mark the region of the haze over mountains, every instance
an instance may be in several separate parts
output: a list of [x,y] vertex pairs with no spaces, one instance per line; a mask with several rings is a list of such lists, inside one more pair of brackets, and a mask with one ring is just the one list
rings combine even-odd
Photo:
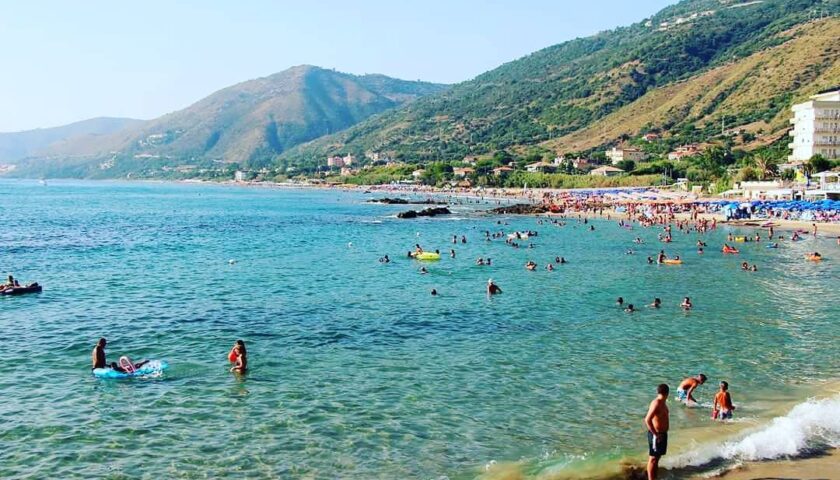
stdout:
[[116,177],[180,165],[263,167],[311,171],[325,163],[327,155],[376,153],[407,162],[462,159],[467,156],[489,156],[502,149],[521,157],[588,152],[648,131],[685,135],[688,140],[701,141],[719,133],[721,125],[758,134],[756,142],[782,141],[788,127],[789,107],[818,91],[840,84],[840,3],[821,0],[684,0],[637,24],[548,47],[449,88],[441,85],[398,80],[380,75],[356,76],[310,66],[299,66],[271,76],[242,83],[223,89],[183,110],[109,134],[67,139],[20,163],[18,174],[84,177]]
[[122,118],[99,117],[57,127],[29,130],[20,132],[0,133],[0,162],[10,162],[31,156],[47,153],[50,148],[61,148],[63,144],[69,141],[79,142],[84,141],[96,142],[102,140],[102,137],[116,132],[142,124],[142,120]]

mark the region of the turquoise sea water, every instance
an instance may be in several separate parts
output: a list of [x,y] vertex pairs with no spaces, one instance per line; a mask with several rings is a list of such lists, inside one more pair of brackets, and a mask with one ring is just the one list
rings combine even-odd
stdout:
[[[682,266],[646,265],[645,258],[661,248],[654,229],[623,230],[614,222],[594,220],[594,233],[574,221],[561,228],[526,217],[488,217],[461,205],[450,218],[399,220],[392,216],[407,207],[365,204],[363,194],[166,184],[57,182],[1,181],[0,186],[0,272],[45,285],[42,294],[0,298],[0,335],[7,351],[0,366],[1,478],[473,478],[509,461],[528,475],[547,475],[582,467],[607,468],[625,457],[644,458],[646,448],[641,419],[658,383],[676,384],[685,376],[703,371],[712,379],[698,395],[709,402],[719,379],[729,380],[739,419],[756,429],[778,412],[771,400],[802,402],[820,381],[840,378],[838,283],[840,250],[831,239],[809,239],[771,251],[762,244],[740,244],[741,256],[719,254],[727,229],[703,236],[709,245],[704,256],[695,254],[696,235],[679,234],[665,249],[686,259]],[[109,362],[121,355],[168,360],[172,367],[159,379],[99,380],[90,375],[90,352],[99,336],[107,336]],[[706,409],[683,409],[672,402],[672,452],[689,451],[713,429]],[[539,230],[534,249],[513,249],[502,240],[484,241],[482,231]],[[425,264],[430,274],[419,275],[420,263],[403,258],[418,241],[428,250],[456,248],[458,257]],[[229,373],[226,354],[237,337],[247,341],[251,371],[242,379]],[[626,314],[614,305],[618,295],[639,308],[660,296],[664,307]],[[505,292],[489,300],[484,284],[491,276]],[[558,254],[570,260],[552,273],[541,268]],[[802,260],[805,251],[819,250],[828,259],[818,264]],[[696,308],[687,314],[677,307],[683,296],[691,296]],[[756,274],[739,271],[741,260],[759,265]],[[478,256],[493,258],[493,267],[474,266]],[[522,268],[529,258],[541,265],[535,273]],[[736,434],[733,426],[720,426],[720,437]],[[452,245],[452,236],[465,234],[469,243]],[[638,235],[648,243],[638,246],[631,242]],[[391,264],[377,262],[387,252]]]

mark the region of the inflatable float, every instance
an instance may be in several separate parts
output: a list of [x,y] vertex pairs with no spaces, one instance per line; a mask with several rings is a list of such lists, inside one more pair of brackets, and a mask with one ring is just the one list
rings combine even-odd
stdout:
[[739,253],[739,250],[734,248],[727,248],[725,247],[721,249],[724,254],[735,254]]
[[746,237],[744,236],[736,236],[735,238],[734,236],[734,241],[737,242],[744,242],[746,241]]
[[140,377],[160,374],[169,367],[168,362],[160,360],[151,360],[138,369],[131,373],[121,372],[113,369],[109,367],[105,368],[96,368],[92,370],[93,376],[100,378],[125,378]]
[[440,260],[441,257],[439,253],[429,252],[424,252],[420,253],[415,253],[411,256],[417,260],[430,261],[436,260]]
[[683,263],[684,262],[680,259],[666,259],[661,263],[671,265],[679,265]]
[[42,291],[42,287],[36,284],[28,286],[20,287],[10,287],[0,291],[0,295],[21,295],[31,293],[39,293]]

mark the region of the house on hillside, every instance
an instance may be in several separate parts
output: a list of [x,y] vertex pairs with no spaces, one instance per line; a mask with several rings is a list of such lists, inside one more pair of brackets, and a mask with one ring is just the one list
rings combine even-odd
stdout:
[[650,143],[655,141],[659,139],[660,138],[658,134],[654,133],[648,133],[644,135],[643,135],[642,139],[647,142]]
[[697,144],[687,144],[689,145],[684,145],[677,148],[673,151],[668,154],[668,159],[676,161],[685,158],[694,156],[702,153],[702,148]]
[[338,156],[331,156],[327,158],[327,166],[330,167],[335,167],[340,168],[344,166],[344,161],[342,157]]
[[595,176],[602,176],[606,177],[619,175],[625,173],[625,171],[619,168],[614,167],[610,166],[602,166],[592,170],[589,174]]
[[514,169],[510,167],[506,166],[503,166],[495,168],[492,171],[494,175],[498,176],[507,173],[514,171]]
[[639,149],[635,148],[619,148],[613,147],[612,149],[605,152],[606,157],[614,165],[622,161],[629,160],[636,162],[644,160],[648,158],[647,154]]
[[542,172],[551,172],[557,168],[554,164],[542,161],[526,165],[526,171],[531,173]]
[[350,154],[348,154],[342,158],[344,167],[345,166],[351,166],[356,160],[354,156]]
[[411,174],[414,179],[419,179],[425,174],[425,170],[423,169],[417,169],[419,170],[414,170]]
[[798,104],[792,106],[793,117],[790,121],[794,128],[789,133],[793,138],[788,147],[793,151],[787,160],[792,161],[807,161],[814,155],[818,154],[828,159],[840,159],[840,87],[810,97],[809,101]]
[[468,175],[472,174],[476,171],[472,168],[467,167],[465,168],[461,168],[455,167],[457,168],[453,168],[453,175],[456,177],[464,177]]
[[472,155],[468,155],[463,158],[463,163],[470,165],[475,165],[478,159],[478,157]]

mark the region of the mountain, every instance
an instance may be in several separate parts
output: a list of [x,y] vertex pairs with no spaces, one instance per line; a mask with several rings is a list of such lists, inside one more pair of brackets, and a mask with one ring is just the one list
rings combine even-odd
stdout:
[[602,147],[648,130],[697,132],[689,137],[695,140],[718,133],[722,122],[727,128],[746,127],[762,134],[762,139],[777,138],[786,131],[790,105],[839,82],[838,61],[840,57],[840,3],[823,0],[684,0],[637,24],[552,46],[501,66],[436,95],[428,96],[402,109],[375,116],[343,132],[292,149],[280,156],[280,163],[310,165],[330,154],[375,151],[404,161],[459,160],[469,155],[490,155],[503,149],[522,156],[532,154],[548,156]]
[[445,86],[431,83],[399,80],[382,75],[353,75],[303,64],[267,77],[246,81],[218,91],[186,108],[147,122],[137,128],[116,133],[95,143],[70,143],[50,151],[48,159],[35,159],[21,166],[24,172],[66,176],[121,176],[153,167],[185,165],[237,164],[252,168],[259,168],[270,164],[273,157],[296,145],[346,128],[373,115],[411,102],[422,96],[443,91]]
[[5,162],[11,163],[29,156],[37,155],[70,141],[80,141],[84,139],[88,141],[94,141],[107,135],[140,125],[144,121],[127,118],[118,118],[100,117],[56,127],[6,133],[0,133],[0,163]]

